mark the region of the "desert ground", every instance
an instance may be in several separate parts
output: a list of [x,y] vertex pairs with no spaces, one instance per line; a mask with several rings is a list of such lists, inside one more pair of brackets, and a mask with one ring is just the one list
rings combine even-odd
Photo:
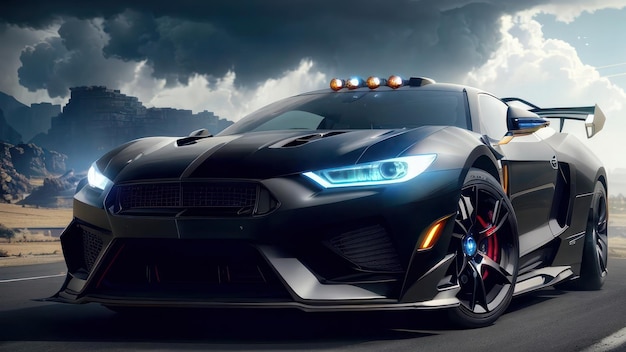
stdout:
[[58,227],[65,227],[70,221],[72,217],[72,208],[52,208],[24,207],[14,204],[0,203],[0,223],[9,228],[35,228]]
[[0,224],[12,229],[16,230],[16,236],[10,240],[0,237],[0,267],[7,266],[54,262],[63,260],[61,246],[59,238],[51,236],[46,228],[63,228],[68,225],[72,217],[72,208],[48,208],[24,207],[13,204],[0,204]]

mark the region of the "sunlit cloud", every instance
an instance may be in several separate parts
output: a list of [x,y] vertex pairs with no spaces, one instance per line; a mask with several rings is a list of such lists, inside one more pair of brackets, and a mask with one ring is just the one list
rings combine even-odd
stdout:
[[170,107],[191,110],[195,113],[206,110],[214,112],[218,116],[235,121],[247,114],[273,101],[299,93],[321,88],[326,85],[327,81],[326,75],[316,70],[313,61],[304,59],[296,68],[284,72],[281,77],[268,79],[255,87],[236,87],[236,73],[232,71],[227,72],[224,76],[216,79],[211,79],[205,75],[196,74],[189,79],[187,85],[179,84],[168,88],[164,79],[156,79],[151,76],[150,67],[141,63],[136,66],[134,79],[123,86],[124,94],[136,96],[147,106],[162,107]]
[[568,23],[573,21],[584,12],[591,13],[603,9],[621,9],[626,7],[626,1],[622,0],[558,0],[536,6],[527,12],[533,15],[537,13],[548,13],[556,16],[557,20]]
[[603,161],[609,170],[624,168],[622,149],[614,147],[616,142],[623,140],[623,131],[626,131],[626,120],[620,118],[626,114],[626,94],[623,89],[614,84],[595,67],[582,63],[574,47],[564,41],[544,37],[539,23],[527,14],[517,16],[505,16],[502,21],[502,29],[503,39],[498,49],[484,65],[471,71],[465,79],[465,83],[483,88],[501,96],[517,96],[543,107],[579,106],[599,104],[608,119],[603,131],[595,137],[585,142]]

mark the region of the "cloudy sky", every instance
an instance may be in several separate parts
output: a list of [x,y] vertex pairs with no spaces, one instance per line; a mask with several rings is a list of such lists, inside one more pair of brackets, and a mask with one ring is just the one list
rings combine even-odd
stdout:
[[520,96],[542,107],[591,105],[598,103],[609,119],[604,130],[588,144],[602,157],[609,170],[626,169],[626,159],[622,154],[626,141],[626,0],[385,0],[304,1],[300,0],[144,1],[109,0],[99,5],[90,2],[70,0],[8,0],[0,12],[0,91],[12,95],[25,104],[44,101],[66,104],[70,87],[84,85],[104,85],[140,99],[147,106],[167,106],[197,111],[208,110],[233,121],[273,100],[308,90],[326,87],[332,76],[346,77],[354,74],[387,76],[391,74],[428,76],[439,81],[470,84],[503,96]]

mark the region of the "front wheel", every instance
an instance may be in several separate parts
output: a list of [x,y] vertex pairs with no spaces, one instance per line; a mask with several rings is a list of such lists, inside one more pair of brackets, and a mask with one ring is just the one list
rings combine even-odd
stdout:
[[450,319],[459,326],[471,328],[486,326],[493,323],[507,308],[511,300],[518,271],[519,255],[517,224],[512,206],[499,183],[489,173],[476,169],[470,169],[462,187],[456,215],[454,231],[449,250],[455,255],[455,262],[451,266],[449,273],[459,286],[457,297],[460,302],[460,306],[449,311]]

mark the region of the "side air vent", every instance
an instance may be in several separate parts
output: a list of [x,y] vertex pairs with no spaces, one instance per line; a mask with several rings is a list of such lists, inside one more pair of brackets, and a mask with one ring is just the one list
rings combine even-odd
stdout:
[[281,148],[296,147],[305,144],[312,141],[333,136],[345,133],[347,131],[331,131],[333,132],[321,133],[317,133],[298,137],[294,139],[288,140],[286,143],[277,145],[274,147],[283,147]]
[[572,213],[571,208],[573,205],[571,201],[571,188],[572,190],[571,179],[572,179],[569,164],[565,163],[558,163],[558,176],[556,180],[555,193],[552,211],[552,218],[556,219],[560,227],[563,228],[569,224],[571,219],[567,217]]

